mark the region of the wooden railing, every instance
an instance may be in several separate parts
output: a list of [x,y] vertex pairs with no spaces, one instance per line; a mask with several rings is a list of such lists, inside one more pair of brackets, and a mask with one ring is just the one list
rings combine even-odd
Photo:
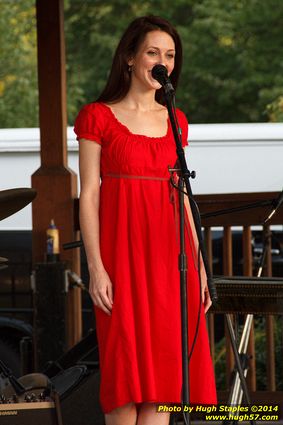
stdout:
[[[222,243],[223,245],[222,268],[219,273],[227,277],[233,275],[233,243],[232,226],[239,226],[242,230],[242,249],[243,261],[242,274],[245,276],[253,276],[252,235],[251,226],[257,225],[261,225],[271,209],[271,206],[260,206],[242,211],[235,210],[236,208],[262,201],[276,199],[280,193],[276,192],[263,193],[222,194],[212,195],[203,195],[195,196],[202,216],[212,212],[229,208],[235,209],[232,213],[219,215],[214,217],[202,218],[202,223],[209,262],[213,273],[213,260],[214,256],[213,247],[213,227],[221,228],[223,231],[223,238]],[[265,322],[264,336],[266,343],[266,386],[264,393],[257,391],[256,357],[255,338],[255,329],[253,325],[251,332],[248,349],[248,353],[251,357],[247,380],[249,389],[252,395],[253,400],[259,402],[262,400],[273,402],[277,400],[283,401],[283,391],[277,391],[276,381],[274,327],[274,316],[268,315],[263,318]],[[231,373],[234,367],[234,359],[229,339],[225,330],[226,336],[225,340],[226,352],[226,389],[219,391],[219,399],[226,400],[231,383],[230,382]],[[215,313],[208,313],[208,326],[210,337],[212,355],[215,361]],[[263,275],[268,276],[272,276],[272,267],[271,248],[269,243],[266,265],[264,269]],[[281,207],[270,221],[270,225],[282,225],[283,221],[283,207]],[[270,232],[270,226],[263,226],[263,232]],[[235,317],[235,323],[238,317]],[[282,375],[281,384],[283,379]]]

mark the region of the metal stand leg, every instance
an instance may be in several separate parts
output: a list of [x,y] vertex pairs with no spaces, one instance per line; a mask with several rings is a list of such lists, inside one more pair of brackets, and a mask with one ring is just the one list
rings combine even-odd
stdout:
[[[240,405],[241,403],[243,394],[244,394],[245,400],[248,405],[251,405],[251,402],[246,382],[247,367],[246,362],[241,362],[246,358],[242,356],[246,355],[247,347],[252,323],[253,319],[253,315],[248,315],[245,322],[244,329],[242,335],[240,344],[239,349],[237,348],[235,335],[232,323],[231,316],[227,313],[226,319],[231,342],[236,365],[237,372],[235,378],[229,397],[228,401],[228,405],[233,406]],[[257,423],[251,419],[250,423],[254,425]],[[233,423],[238,421],[228,421],[229,422]],[[223,422],[227,425],[227,421]],[[241,354],[243,359],[241,361]]]
[[[228,401],[229,405],[240,405],[242,401],[243,393],[245,397],[247,404],[250,404],[250,400],[246,383],[245,377],[247,373],[247,366],[243,367],[240,360],[240,356],[246,355],[251,328],[254,316],[252,314],[248,314],[246,318],[238,350],[236,346],[236,341],[232,324],[231,318],[228,314],[226,317],[231,341],[236,363],[237,371],[234,382],[231,389]],[[264,240],[264,248],[262,253],[258,270],[257,277],[261,277],[264,263],[267,251],[267,247],[270,234]],[[255,421],[249,421],[253,424],[255,424]]]
[[[243,367],[241,359],[239,355],[243,353],[247,350],[241,350],[241,344],[238,352],[235,336],[232,323],[231,316],[227,314],[226,319],[230,336],[230,340],[232,345],[233,352],[235,359],[237,371],[237,374],[235,378],[234,387],[232,392],[229,398],[229,404],[234,405],[240,404],[241,402],[243,391],[245,398],[247,404],[250,404],[251,402],[245,378],[247,370]],[[249,335],[248,328],[245,334],[246,335],[242,334],[242,338],[244,337],[246,347],[249,339],[245,337]],[[241,399],[237,398],[238,390],[240,383],[242,387],[241,395]],[[248,315],[248,316],[252,316],[250,321],[249,330],[251,326],[252,320],[253,315]]]
[[[237,371],[230,393],[228,401],[229,405],[240,405],[242,401],[243,393],[246,401],[249,406],[251,403],[247,387],[245,378],[247,374],[247,365],[243,368],[240,358],[240,356],[246,355],[253,319],[254,316],[252,314],[248,314],[246,318],[238,350],[236,346],[236,340],[232,324],[231,318],[228,314],[226,317],[231,342],[236,364]],[[260,265],[257,273],[257,277],[261,277],[264,262],[267,250],[267,239],[265,240],[264,249],[261,258]],[[255,421],[249,421],[253,424],[255,424]]]
[[[237,373],[235,379],[229,399],[229,403],[232,405],[237,405],[241,404],[243,395],[244,390],[245,401],[250,405],[250,400],[247,389],[246,384],[246,380],[242,381],[240,374],[241,373]],[[240,342],[239,349],[235,348],[240,359],[239,355],[246,355],[251,328],[253,320],[253,314],[248,314],[245,322],[243,331]],[[247,366],[246,368],[242,368],[245,376],[247,375]],[[235,351],[234,354],[236,359]],[[234,347],[233,350],[234,352]]]

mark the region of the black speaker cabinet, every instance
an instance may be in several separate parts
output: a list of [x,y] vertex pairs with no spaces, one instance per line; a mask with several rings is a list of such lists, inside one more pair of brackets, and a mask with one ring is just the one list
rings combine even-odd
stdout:
[[65,327],[66,307],[66,297],[65,276],[66,264],[62,262],[56,263],[40,263],[36,264],[34,274],[34,327],[35,331],[34,338],[35,362],[39,371],[48,362],[56,359],[64,353],[66,348],[66,331]]
[[52,378],[50,378],[57,392],[59,393],[62,418],[64,425],[105,425],[104,419],[104,415],[100,407],[99,398],[100,372],[96,370],[89,371],[85,365],[79,366],[77,365],[61,372]]

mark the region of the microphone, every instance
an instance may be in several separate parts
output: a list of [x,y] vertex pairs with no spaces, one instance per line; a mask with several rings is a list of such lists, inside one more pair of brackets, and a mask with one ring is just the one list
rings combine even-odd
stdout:
[[174,94],[174,89],[170,80],[168,76],[167,69],[164,65],[158,64],[152,68],[151,74],[152,72],[152,77],[158,81],[163,87],[165,91],[166,94]]
[[278,198],[273,200],[272,203],[273,208],[271,212],[267,218],[265,219],[264,223],[265,223],[270,220],[273,215],[274,215],[277,210],[281,205],[283,202],[283,189],[281,193],[278,197]]

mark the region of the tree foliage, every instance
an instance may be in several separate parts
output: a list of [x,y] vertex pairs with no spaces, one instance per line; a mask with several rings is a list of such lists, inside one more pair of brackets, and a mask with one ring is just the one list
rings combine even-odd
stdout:
[[[155,14],[167,18],[177,27],[184,45],[184,60],[181,79],[177,94],[177,103],[188,115],[190,122],[198,123],[209,122],[239,122],[282,121],[283,111],[283,67],[282,54],[283,2],[279,0],[248,0],[177,0],[173,2],[164,0],[147,0],[143,2],[120,0],[106,2],[101,0],[65,0],[65,29],[67,53],[67,75],[68,123],[72,124],[76,114],[83,103],[90,102],[97,98],[105,84],[115,48],[122,33],[130,21],[136,17],[148,14]],[[10,1],[0,0],[1,11],[0,24],[1,60],[4,65],[0,74],[0,123],[2,127],[38,126],[37,116],[36,55],[35,13],[33,0]]]
[[283,19],[283,3],[276,0],[265,2],[258,0],[240,0],[229,2],[222,0],[205,0],[194,7],[194,18],[188,32],[184,34],[187,68],[183,78],[184,105],[187,105],[195,122],[236,122],[263,121],[268,119],[267,107],[270,103],[278,101],[283,89],[282,57],[280,53],[283,39],[282,33]]
[[0,127],[5,128],[38,126],[38,97],[37,82],[36,59],[36,32],[35,9],[33,0],[14,1],[0,0],[0,56],[1,60],[0,75]]

